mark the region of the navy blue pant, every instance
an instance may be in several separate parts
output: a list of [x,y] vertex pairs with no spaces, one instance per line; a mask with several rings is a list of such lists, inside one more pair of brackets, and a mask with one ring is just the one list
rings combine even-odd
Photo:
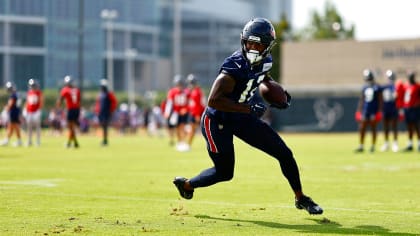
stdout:
[[222,181],[228,181],[232,179],[234,174],[235,155],[233,141],[233,136],[235,136],[252,146],[268,154],[278,160],[283,174],[287,179],[292,189],[297,191],[301,190],[301,185],[298,168],[295,160],[291,151],[278,134],[266,123],[249,114],[232,114],[228,119],[221,121],[212,117],[205,113],[201,120],[201,127],[202,133],[207,143],[207,148],[209,155],[215,166],[205,170],[198,175],[190,179],[191,186],[195,188],[209,186]]

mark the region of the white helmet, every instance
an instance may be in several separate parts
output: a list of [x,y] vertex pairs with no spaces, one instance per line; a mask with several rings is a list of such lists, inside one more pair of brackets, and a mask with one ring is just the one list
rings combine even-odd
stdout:
[[71,76],[67,75],[64,77],[64,83],[67,84],[71,84],[73,80]]

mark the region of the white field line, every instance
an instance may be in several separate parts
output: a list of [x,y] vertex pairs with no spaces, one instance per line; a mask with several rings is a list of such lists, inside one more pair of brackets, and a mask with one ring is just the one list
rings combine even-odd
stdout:
[[[90,195],[86,194],[78,194],[58,193],[36,192],[22,192],[19,194],[37,195],[50,196],[65,197],[69,197],[86,198],[93,199],[116,200],[141,201],[158,202],[170,203],[174,203],[176,200],[167,199],[147,198],[136,197],[116,196]],[[241,206],[253,208],[267,207],[278,208],[284,208],[291,209],[296,207],[290,205],[270,204],[241,203],[214,201],[199,201],[193,200],[188,202],[188,204],[197,204],[201,205],[205,204],[208,205],[237,206]],[[327,207],[323,206],[325,211],[342,211],[359,212],[372,213],[393,214],[413,216],[420,216],[420,212],[398,211],[381,210],[369,209],[345,208],[333,207]],[[186,202],[186,200],[177,200]]]
[[8,181],[0,181],[0,185],[27,185],[45,187],[56,187],[58,182],[62,181],[64,179],[39,179],[37,180],[26,180]]

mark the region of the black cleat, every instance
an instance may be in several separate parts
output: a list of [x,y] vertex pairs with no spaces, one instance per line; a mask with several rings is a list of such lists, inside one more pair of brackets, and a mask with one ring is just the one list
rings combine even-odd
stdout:
[[409,152],[413,151],[413,146],[412,145],[408,145],[407,147],[403,149],[403,152]]
[[181,196],[182,197],[186,199],[191,199],[193,198],[193,194],[194,190],[185,190],[184,188],[185,182],[188,180],[184,177],[175,177],[175,179],[173,181],[174,184],[177,188]]
[[364,152],[364,149],[361,147],[358,148],[353,151],[356,153],[360,153]]
[[304,209],[310,214],[321,214],[323,213],[323,209],[314,202],[311,198],[306,196],[303,196],[298,199],[295,200],[295,205],[297,209]]

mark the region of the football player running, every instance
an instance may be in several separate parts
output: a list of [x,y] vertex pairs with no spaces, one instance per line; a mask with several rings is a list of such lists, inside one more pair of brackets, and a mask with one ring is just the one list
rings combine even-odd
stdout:
[[[205,170],[193,178],[176,177],[173,181],[181,196],[186,199],[192,199],[195,188],[206,187],[224,181],[233,179],[235,159],[233,136],[237,137],[252,146],[268,154],[278,160],[283,174],[288,181],[295,195],[295,206],[299,209],[304,209],[311,214],[322,214],[324,210],[310,198],[303,193],[298,167],[292,152],[275,130],[260,119],[267,107],[262,103],[252,103],[251,100],[262,80],[271,80],[269,73],[272,66],[271,50],[275,44],[275,32],[271,23],[263,18],[254,18],[244,26],[241,36],[241,48],[225,59],[213,84],[208,99],[208,104],[201,120],[201,130],[207,144],[207,151],[214,164],[211,168]],[[288,96],[288,102],[284,104],[276,104],[278,108],[287,108],[290,104],[290,96]]]

